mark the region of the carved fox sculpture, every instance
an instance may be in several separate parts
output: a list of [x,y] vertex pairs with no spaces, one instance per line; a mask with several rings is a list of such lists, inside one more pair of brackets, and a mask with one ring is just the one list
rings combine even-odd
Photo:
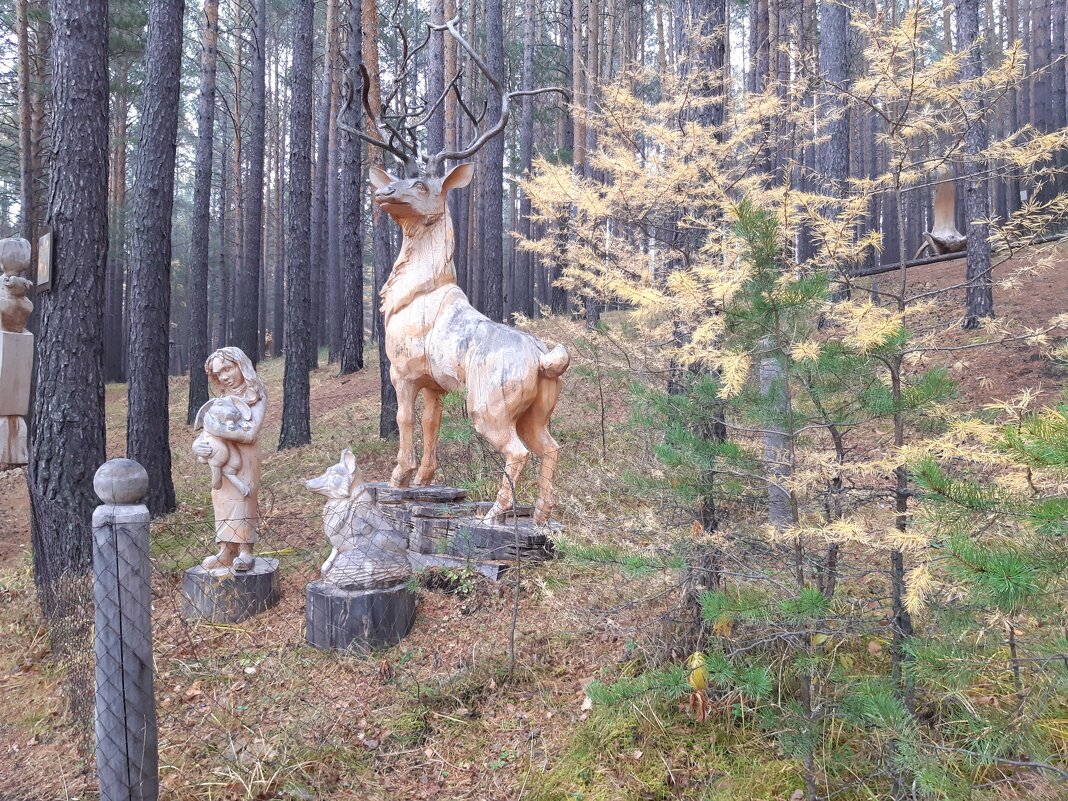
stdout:
[[[547,522],[553,506],[553,478],[558,458],[558,445],[549,432],[549,421],[560,394],[561,378],[571,359],[561,344],[550,348],[532,335],[491,320],[473,308],[457,283],[453,261],[454,237],[446,202],[447,191],[469,185],[473,169],[470,163],[457,165],[442,178],[419,177],[399,179],[380,169],[370,169],[375,202],[399,224],[405,237],[399,255],[381,292],[387,352],[391,361],[390,377],[397,393],[400,446],[390,485],[400,487],[431,484],[438,465],[435,453],[442,413],[441,398],[445,392],[466,389],[468,413],[475,428],[504,458],[505,472],[494,504],[484,519],[493,522],[514,505],[513,489],[532,451],[542,460],[534,516],[535,522]],[[418,466],[415,457],[414,432],[416,398],[424,393],[423,454]]]

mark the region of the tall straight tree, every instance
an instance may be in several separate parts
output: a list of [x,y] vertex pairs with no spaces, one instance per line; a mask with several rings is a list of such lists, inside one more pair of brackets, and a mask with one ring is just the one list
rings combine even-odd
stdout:
[[[430,46],[428,56],[428,104],[434,104],[445,90],[445,34],[439,30],[430,33]],[[445,148],[445,109],[439,107],[438,111],[431,117],[427,124],[427,149],[429,153],[437,153]],[[430,0],[430,21],[432,25],[442,25],[445,21],[445,7],[444,0]]]
[[317,109],[315,155],[315,165],[311,217],[311,323],[314,329],[312,348],[309,354],[311,368],[318,367],[318,350],[324,328],[322,322],[327,307],[325,287],[327,272],[328,240],[328,220],[327,207],[330,146],[329,140],[333,95],[332,89],[337,50],[336,36],[338,0],[327,0],[326,31],[326,45],[324,57],[323,77]]
[[216,80],[219,0],[205,0],[204,4],[198,104],[198,131],[192,207],[190,270],[188,297],[189,314],[188,343],[190,370],[187,413],[187,423],[192,424],[199,409],[208,399],[207,377],[202,367],[209,353],[208,289],[209,232],[211,207],[210,202],[214,136],[213,136]]
[[[503,291],[504,262],[503,243],[503,181],[505,137],[497,136],[490,140],[483,150],[485,170],[481,188],[482,207],[480,213],[482,240],[479,270],[481,281],[481,311],[493,321],[504,320]],[[487,66],[504,87],[506,80],[503,17],[503,0],[486,0],[486,32]],[[487,96],[488,107],[494,115],[489,124],[494,124],[502,106],[502,94],[493,86],[489,84]]]
[[266,78],[265,51],[267,30],[266,19],[266,0],[253,0],[254,22],[251,32],[252,53],[251,57],[252,93],[249,111],[249,128],[248,178],[244,188],[244,230],[242,263],[235,289],[235,295],[238,318],[236,341],[254,363],[258,361],[262,343],[259,333],[259,298],[262,263],[264,163],[266,135]]
[[288,157],[288,235],[285,258],[287,299],[285,325],[286,356],[285,360],[283,410],[279,449],[301,446],[310,442],[310,419],[309,352],[315,337],[310,327],[311,195],[312,59],[312,32],[314,16],[314,0],[294,0],[292,26],[291,96],[289,113],[290,145]]
[[[993,317],[993,288],[988,219],[989,215],[988,181],[985,162],[980,164],[979,155],[988,148],[989,138],[985,116],[987,103],[977,87],[966,96],[971,116],[965,134],[965,153],[971,160],[968,167],[970,175],[965,182],[967,232],[967,254],[965,311],[962,326],[967,329],[978,328],[982,317]],[[960,69],[960,77],[966,81],[977,81],[982,74],[982,54],[976,43],[979,37],[979,0],[956,0],[958,53],[966,53]]]
[[32,243],[36,240],[37,222],[35,218],[36,202],[36,179],[33,156],[34,144],[31,137],[32,103],[30,76],[30,62],[28,8],[28,0],[16,0],[16,29],[18,48],[18,76],[20,168],[20,235]]
[[[1051,130],[1058,130],[1068,126],[1068,93],[1065,88],[1068,81],[1068,63],[1065,58],[1068,47],[1068,33],[1066,33],[1066,18],[1068,18],[1068,3],[1064,0],[1053,0],[1052,9],[1052,39],[1050,56],[1052,73],[1051,78],[1052,99],[1051,104],[1052,113]],[[1068,165],[1068,153],[1062,151],[1056,155],[1058,164],[1062,169]],[[1062,191],[1068,188],[1068,176],[1062,172],[1058,176],[1057,182]]]
[[[533,254],[521,249],[516,255],[516,271],[514,308],[528,316],[533,316],[535,305],[530,285],[534,264]],[[528,91],[534,89],[534,55],[536,32],[534,0],[524,0],[524,30],[522,72],[522,89]],[[523,96],[522,102],[519,135],[520,170],[524,178],[528,175],[532,166],[534,127],[534,96]],[[529,239],[532,233],[530,216],[532,204],[527,193],[523,192],[520,199],[518,230],[523,237]]]
[[[363,339],[364,318],[363,309],[363,278],[362,143],[355,135],[338,127],[340,148],[340,239],[343,304],[343,326],[339,358],[341,375],[349,374],[364,368]],[[350,0],[346,54],[349,87],[354,99],[362,96],[362,77],[359,66],[363,64],[361,10],[359,0]],[[362,125],[362,114],[354,101],[349,108],[344,122],[350,127],[359,129]]]
[[[845,104],[848,82],[850,25],[848,6],[836,0],[825,0],[820,3],[819,64],[822,79],[820,97],[820,119],[824,127],[823,139],[818,148],[818,166],[825,194],[837,198],[843,196],[849,172],[850,156],[850,137],[849,120]],[[843,282],[835,292],[835,299],[841,300],[848,296],[848,285]],[[837,215],[840,205],[834,204],[825,211],[830,218]]]
[[[376,292],[371,296],[374,307],[374,327],[379,359],[380,377],[380,407],[379,424],[380,438],[391,439],[398,437],[398,429],[396,420],[398,401],[392,382],[388,380],[390,365],[383,334],[384,324],[377,291],[384,283],[392,266],[392,252],[388,218],[378,206],[372,204],[373,246],[373,265]],[[363,57],[370,79],[368,87],[370,96],[377,104],[382,97],[379,79],[379,63],[378,30],[376,0],[362,0]],[[371,166],[384,167],[381,151],[376,148],[369,148],[369,159]]]
[[167,513],[176,509],[169,442],[168,385],[171,231],[179,102],[184,0],[150,0],[141,115],[141,126],[131,212],[130,281],[130,334],[128,354],[128,387],[127,456],[137,461],[148,471],[149,483],[145,503],[153,514]]
[[53,278],[51,291],[37,298],[37,381],[33,404],[34,419],[27,476],[31,507],[34,574],[43,611],[48,617],[57,610],[52,582],[66,573],[86,573],[91,566],[92,542],[87,522],[97,502],[93,487],[94,473],[105,457],[104,387],[102,342],[105,265],[108,246],[107,205],[108,169],[108,50],[106,4],[74,0],[53,0],[50,7],[52,30],[52,144],[48,220],[53,240]]

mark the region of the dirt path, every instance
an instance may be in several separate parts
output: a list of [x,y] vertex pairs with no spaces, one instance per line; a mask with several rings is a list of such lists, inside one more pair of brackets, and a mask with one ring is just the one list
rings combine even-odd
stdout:
[[29,553],[30,545],[29,500],[23,468],[0,472],[0,571],[16,564]]

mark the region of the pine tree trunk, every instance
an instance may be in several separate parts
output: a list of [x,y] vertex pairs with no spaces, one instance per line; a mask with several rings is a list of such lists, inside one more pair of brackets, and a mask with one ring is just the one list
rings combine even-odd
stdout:
[[20,235],[36,246],[37,227],[34,213],[36,206],[36,177],[33,170],[32,111],[30,76],[28,0],[16,0],[16,28],[18,52],[18,68],[19,143],[20,155]]
[[[969,159],[968,169],[972,176],[965,183],[967,226],[967,262],[965,312],[962,324],[965,329],[977,329],[981,317],[994,317],[993,303],[989,225],[984,222],[989,216],[988,180],[985,173],[986,161],[980,156],[988,148],[988,137],[985,98],[978,92],[964,99],[971,115],[965,135],[965,152]],[[981,51],[975,45],[979,35],[979,0],[956,0],[958,44],[958,52],[969,51],[960,69],[962,80],[974,80],[982,75]]]
[[128,386],[127,455],[147,469],[149,481],[145,503],[153,515],[165,514],[177,508],[172,480],[169,440],[168,387],[171,241],[171,218],[173,203],[179,102],[184,0],[151,0],[150,4],[137,169],[132,202],[130,258],[130,337],[128,355]]
[[[213,342],[215,348],[228,345],[227,312],[227,302],[229,282],[229,269],[228,265],[229,243],[227,222],[229,217],[228,210],[230,200],[229,185],[229,176],[230,148],[228,142],[223,147],[220,181],[218,223],[218,262],[215,282],[216,290],[212,295],[216,300],[218,307]],[[225,118],[223,116],[221,133],[225,131]]]
[[310,350],[315,338],[310,319],[311,239],[311,172],[312,32],[314,16],[314,0],[294,0],[292,23],[292,55],[289,127],[290,131],[288,212],[288,233],[286,249],[286,291],[287,297],[285,327],[286,350],[282,423],[279,450],[310,443],[310,389],[309,382]]
[[285,314],[285,240],[283,234],[284,206],[283,181],[284,165],[282,157],[282,144],[285,138],[282,91],[279,73],[280,56],[274,63],[274,84],[275,90],[274,107],[274,169],[275,233],[276,247],[274,255],[275,265],[273,328],[273,356],[277,357],[283,354],[285,334],[284,318]]
[[[339,186],[337,173],[338,163],[338,130],[336,124],[336,113],[332,113],[330,120],[328,169],[327,182],[327,212],[326,229],[327,247],[325,264],[327,293],[323,303],[323,313],[326,320],[328,335],[328,363],[337,363],[341,346],[342,320],[342,297],[341,288],[338,221],[339,205]],[[336,111],[339,104],[337,93],[338,83],[336,79],[337,69],[332,71],[331,107]]]
[[199,409],[208,399],[207,378],[203,366],[209,354],[208,280],[210,205],[212,169],[218,28],[218,0],[205,0],[202,39],[200,86],[198,102],[198,131],[192,209],[190,275],[187,293],[189,313],[188,343],[190,368],[187,415],[187,423],[192,424]]
[[327,272],[326,262],[328,254],[327,227],[327,192],[329,165],[329,136],[332,94],[331,89],[336,49],[335,45],[337,8],[338,0],[327,0],[327,14],[326,25],[327,39],[324,60],[323,76],[317,108],[314,183],[311,214],[312,254],[311,322],[313,329],[313,343],[309,356],[311,369],[318,367],[318,349],[321,343],[322,325],[325,301],[325,279]]
[[823,88],[820,98],[820,118],[825,138],[819,149],[819,169],[825,184],[823,190],[836,197],[841,197],[849,171],[849,122],[846,112],[844,91],[848,91],[849,39],[849,9],[843,4],[823,1],[820,5],[819,62]]
[[[126,178],[127,134],[129,123],[129,96],[124,90],[119,97],[113,110],[112,160],[110,174],[110,198],[109,253],[106,271],[104,347],[105,381],[121,382],[126,380],[125,326],[124,321],[126,274],[125,236],[126,216]],[[127,84],[129,65],[123,62],[117,71],[117,83],[123,87]]]
[[[363,250],[362,179],[362,144],[356,136],[339,129],[340,145],[340,197],[341,231],[340,245],[343,287],[343,328],[339,360],[341,375],[353,373],[364,368]],[[357,0],[352,0],[349,13],[349,25],[347,39],[347,60],[350,85],[356,98],[362,95],[362,76],[358,68],[362,61],[362,29],[361,10]],[[343,121],[350,127],[361,128],[363,115],[353,105]]]
[[[1068,93],[1065,88],[1068,81],[1068,62],[1065,58],[1068,41],[1066,41],[1066,15],[1068,15],[1068,3],[1064,0],[1053,0],[1052,9],[1052,40],[1050,56],[1052,65],[1051,86],[1051,107],[1053,115],[1051,122],[1051,130],[1058,130],[1068,127]],[[1068,165],[1068,152],[1062,149],[1056,156],[1056,163],[1063,171]],[[1057,188],[1061,191],[1068,189],[1068,176],[1062,172],[1057,179]]]
[[259,301],[263,232],[263,203],[266,112],[266,73],[265,58],[266,36],[266,0],[253,0],[254,24],[248,32],[252,47],[251,60],[252,89],[248,121],[248,179],[241,192],[243,224],[239,278],[235,285],[236,324],[235,342],[256,365],[263,345],[259,334]]
[[[428,69],[427,99],[429,104],[435,103],[444,91],[445,83],[445,34],[441,32],[431,32],[428,56]],[[439,106],[427,123],[427,149],[429,153],[435,154],[445,149],[445,110]],[[445,23],[444,0],[430,0],[430,22],[438,26]]]
[[[513,304],[517,310],[529,317],[534,315],[534,301],[528,287],[535,268],[533,254],[520,248],[516,255],[516,276],[515,283],[518,290]],[[534,128],[534,97],[524,96],[522,100],[519,134],[519,167],[522,177],[527,178],[532,167]],[[523,90],[534,89],[534,52],[536,36],[535,13],[536,5],[534,0],[524,0],[524,43],[521,81]],[[526,192],[522,192],[518,212],[518,230],[521,236],[527,239],[531,238],[531,200]]]
[[109,85],[106,5],[85,0],[54,0],[51,5],[52,39],[52,145],[48,221],[53,239],[53,289],[37,298],[36,387],[27,478],[31,504],[34,577],[46,618],[57,611],[56,583],[64,574],[87,574],[91,566],[92,542],[88,521],[98,501],[93,489],[94,473],[105,457],[104,393],[102,347],[105,264],[107,254],[108,120]]
[[[378,291],[383,286],[392,266],[392,250],[390,240],[389,221],[379,207],[372,205],[373,241],[373,268],[375,291],[372,298],[380,374],[380,397],[379,436],[384,439],[393,439],[399,436],[396,419],[398,402],[395,389],[390,378],[390,363],[385,349],[384,326]],[[361,5],[364,59],[371,80],[369,91],[371,98],[382,98],[379,77],[378,29],[376,0],[363,0]],[[376,148],[369,148],[369,159],[371,166],[383,167],[382,153]]]
[[[504,321],[503,293],[504,263],[503,240],[503,212],[504,204],[503,179],[505,140],[503,136],[497,136],[488,142],[482,151],[485,165],[482,186],[483,203],[480,229],[483,233],[483,244],[479,260],[481,295],[481,311],[493,321]],[[490,71],[502,81],[506,81],[502,0],[486,0],[486,33],[487,65]],[[487,94],[489,125],[494,124],[499,117],[503,99],[501,94],[491,86]]]

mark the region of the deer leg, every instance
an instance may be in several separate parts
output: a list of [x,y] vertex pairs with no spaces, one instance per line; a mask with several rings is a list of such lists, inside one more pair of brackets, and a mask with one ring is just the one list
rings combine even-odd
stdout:
[[396,466],[391,476],[390,485],[394,487],[408,487],[416,470],[414,435],[415,400],[417,395],[417,390],[411,382],[401,380],[393,382],[396,388],[398,401],[397,421],[399,434],[399,446]]
[[538,495],[534,508],[533,518],[535,523],[545,523],[549,520],[554,503],[553,480],[559,456],[559,445],[549,433],[546,427],[537,433],[531,432],[530,439],[524,434],[524,440],[532,451],[540,458],[541,464],[538,481]]
[[423,441],[423,455],[414,482],[418,486],[424,486],[432,484],[438,465],[436,450],[438,441],[442,412],[441,394],[425,387],[424,391],[424,409],[422,421]]
[[544,377],[540,382],[538,395],[533,405],[517,422],[517,429],[520,436],[529,449],[540,458],[541,464],[538,481],[538,496],[535,504],[533,518],[535,523],[544,523],[549,520],[554,503],[553,480],[559,456],[559,445],[549,432],[549,419],[559,394],[559,381],[548,382]]
[[491,428],[476,420],[475,427],[505,459],[505,468],[498,494],[492,507],[483,518],[483,523],[491,523],[514,506],[514,488],[529,456],[529,451],[517,434],[514,424],[504,429]]

